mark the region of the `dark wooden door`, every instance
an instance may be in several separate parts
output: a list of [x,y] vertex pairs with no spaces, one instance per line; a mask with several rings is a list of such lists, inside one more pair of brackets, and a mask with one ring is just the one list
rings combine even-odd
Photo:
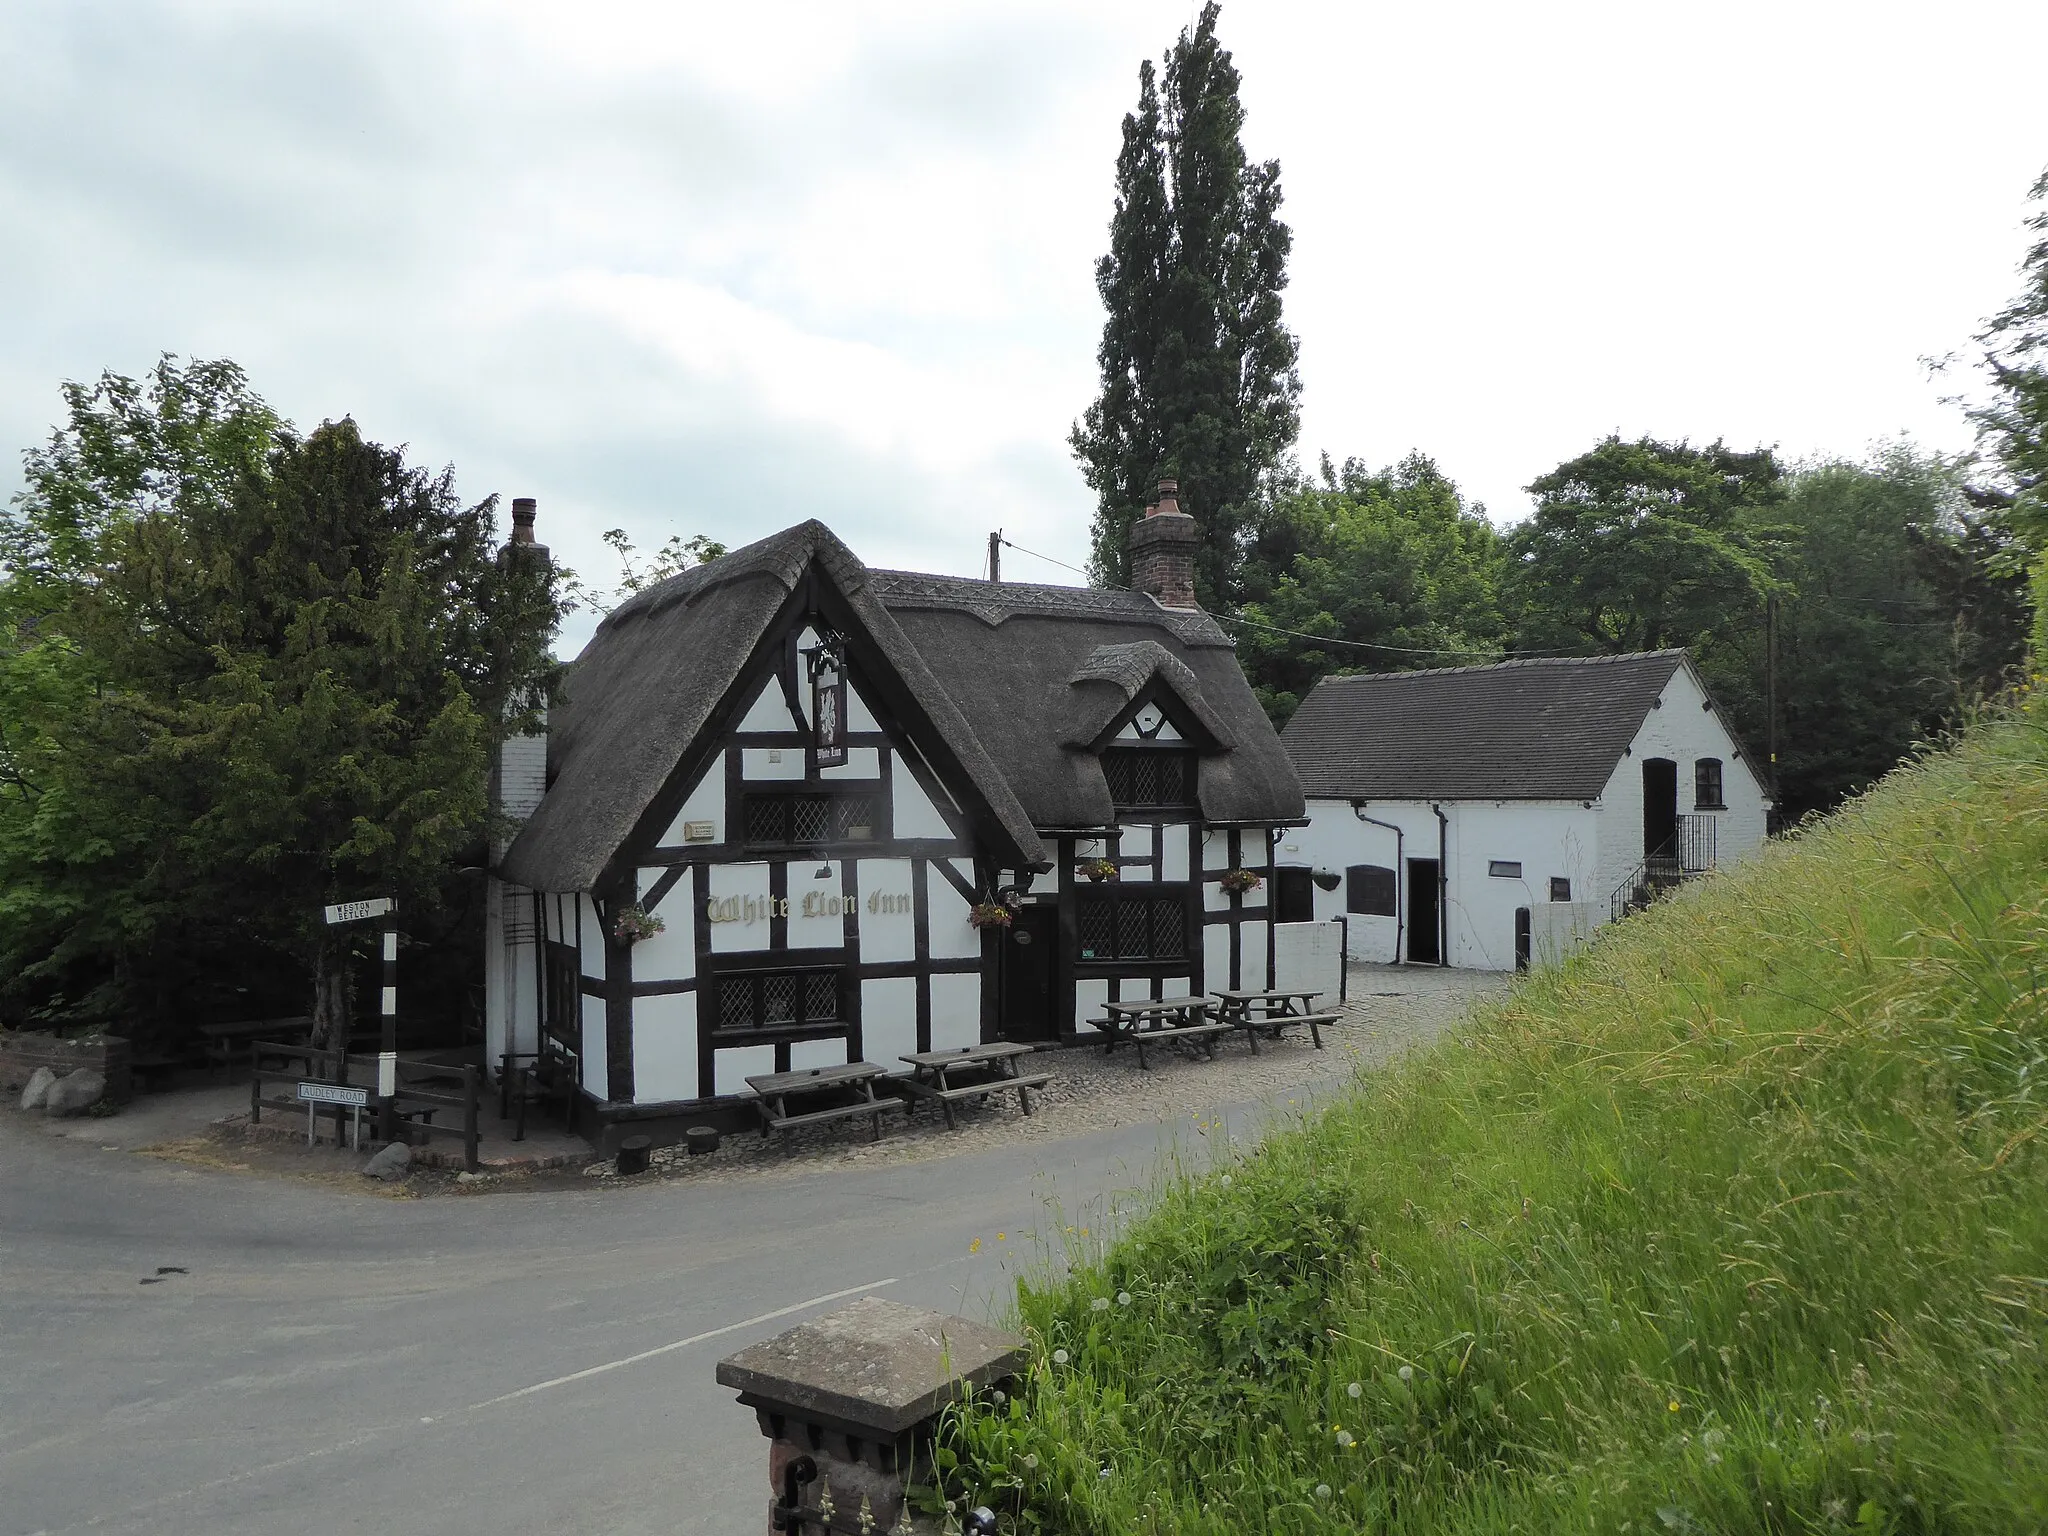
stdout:
[[1644,860],[1676,859],[1678,822],[1677,765],[1673,760],[1650,758],[1643,761]]
[[1408,891],[1407,959],[1413,963],[1441,964],[1439,861],[1434,859],[1409,859],[1407,863]]
[[1001,941],[999,1035],[1007,1041],[1032,1042],[1056,1039],[1059,1033],[1054,1012],[1054,984],[1059,932],[1058,909],[1048,904],[1021,907]]

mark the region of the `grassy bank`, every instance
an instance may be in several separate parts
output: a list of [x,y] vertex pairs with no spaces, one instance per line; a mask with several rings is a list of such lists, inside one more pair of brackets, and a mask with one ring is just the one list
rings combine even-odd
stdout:
[[1889,780],[1827,823],[1610,931],[1592,951],[1478,1014],[1459,1039],[1367,1082],[1319,1119],[1193,1177],[1167,1181],[1147,1215],[1056,1283],[1023,1289],[1019,1315],[1039,1348],[1028,1387],[953,1426],[949,1491],[996,1504],[1008,1529],[1071,1532],[2042,1531],[2048,1523],[2048,809],[2048,712],[2037,707]]

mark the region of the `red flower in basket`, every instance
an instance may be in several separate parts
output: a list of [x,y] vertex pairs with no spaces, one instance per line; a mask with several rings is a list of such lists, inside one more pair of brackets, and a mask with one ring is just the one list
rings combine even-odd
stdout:
[[990,928],[1008,928],[1013,922],[1014,912],[1012,907],[1000,901],[986,900],[977,903],[970,909],[969,918],[970,924],[977,929]]

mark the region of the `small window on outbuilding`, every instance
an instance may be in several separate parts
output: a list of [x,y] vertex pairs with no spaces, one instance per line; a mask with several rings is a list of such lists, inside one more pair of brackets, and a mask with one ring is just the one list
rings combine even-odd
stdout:
[[1346,872],[1347,894],[1346,909],[1351,914],[1393,917],[1397,915],[1397,880],[1395,871],[1388,867],[1368,865],[1350,866]]
[[1567,877],[1549,877],[1549,900],[1554,903],[1569,903],[1572,899],[1571,880]]
[[1489,877],[1511,879],[1521,879],[1523,872],[1523,867],[1521,861],[1491,860],[1488,867]]
[[1723,794],[1723,762],[1716,758],[1702,758],[1695,761],[1695,810],[1714,810],[1725,809]]

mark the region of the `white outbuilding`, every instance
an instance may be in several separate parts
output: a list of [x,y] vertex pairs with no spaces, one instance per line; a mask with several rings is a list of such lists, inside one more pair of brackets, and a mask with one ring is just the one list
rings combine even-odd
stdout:
[[1505,970],[1560,958],[1593,930],[1678,882],[1735,861],[1764,842],[1771,805],[1763,770],[1734,734],[1683,649],[1615,656],[1524,660],[1477,667],[1326,677],[1309,695],[1282,734],[1306,794],[1309,825],[1284,833],[1276,850],[1276,885],[1320,920],[1347,915],[1352,958]]

